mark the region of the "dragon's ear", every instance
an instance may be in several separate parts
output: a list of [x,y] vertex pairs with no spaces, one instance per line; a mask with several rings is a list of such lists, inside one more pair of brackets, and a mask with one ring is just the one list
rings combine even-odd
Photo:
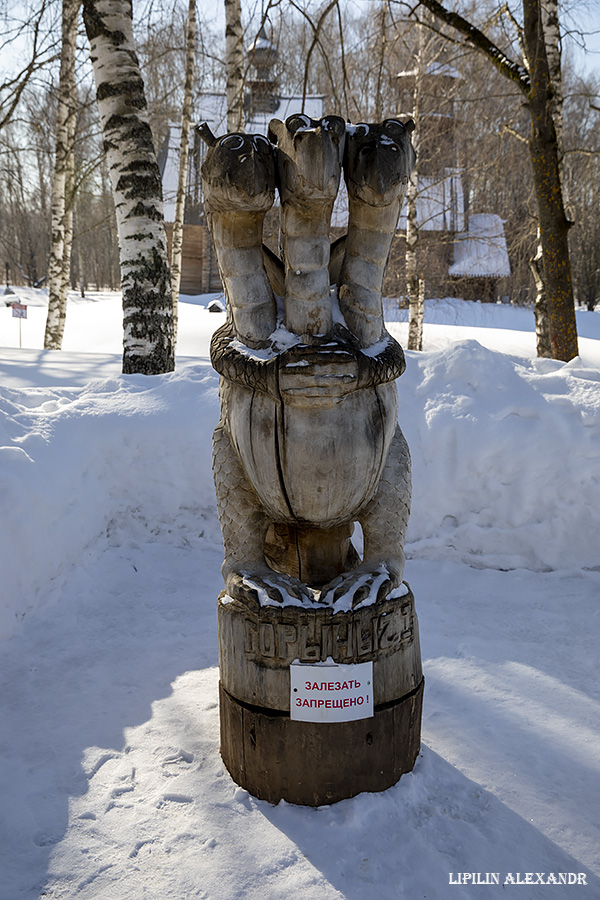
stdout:
[[406,130],[409,134],[413,132],[415,129],[415,123],[412,119],[408,118],[404,123],[404,126]]
[[196,126],[196,130],[201,138],[209,147],[214,145],[217,139],[212,132],[210,128],[206,122]]
[[276,118],[270,121],[267,134],[269,141],[275,145],[279,143],[285,127],[283,122]]

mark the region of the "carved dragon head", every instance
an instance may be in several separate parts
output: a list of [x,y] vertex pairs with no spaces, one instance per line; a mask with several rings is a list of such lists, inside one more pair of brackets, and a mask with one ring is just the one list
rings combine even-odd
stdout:
[[287,118],[285,123],[277,119],[271,120],[268,131],[269,140],[276,145],[277,169],[277,184],[284,202],[292,194],[296,202],[300,199],[310,201],[321,200],[334,202],[338,190],[345,139],[345,123],[340,116],[329,116],[315,120],[304,114],[296,114]]
[[216,210],[223,211],[241,209],[258,211],[264,209],[270,209],[274,201],[275,177],[273,148],[264,136],[239,133],[230,133],[218,138],[213,135],[209,127],[205,124],[197,127],[198,132],[208,146],[208,150],[202,169],[204,197],[210,207]]
[[396,119],[386,119],[382,123],[370,124],[362,123],[348,127],[343,164],[345,178],[350,196],[357,196],[364,202],[374,206],[384,206],[394,201],[402,191],[402,185],[406,185],[416,160],[416,155],[409,136],[415,128],[413,120],[402,122]]

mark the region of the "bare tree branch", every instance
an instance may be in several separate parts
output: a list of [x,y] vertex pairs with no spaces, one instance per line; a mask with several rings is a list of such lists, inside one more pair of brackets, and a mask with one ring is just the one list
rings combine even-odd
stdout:
[[479,29],[456,12],[449,10],[437,0],[420,0],[420,5],[426,8],[442,21],[463,35],[470,45],[487,56],[496,69],[516,84],[527,97],[531,86],[529,75],[524,66],[512,60],[492,41]]

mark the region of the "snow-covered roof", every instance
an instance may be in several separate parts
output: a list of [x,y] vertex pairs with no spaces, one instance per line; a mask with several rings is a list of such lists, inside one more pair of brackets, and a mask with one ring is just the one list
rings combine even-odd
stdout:
[[275,50],[275,46],[268,38],[264,25],[263,25],[250,48],[250,54],[265,50],[272,52]]
[[449,269],[449,276],[493,277],[510,276],[510,266],[502,219],[496,214],[477,214],[469,216],[469,231],[457,234],[454,249],[454,262]]

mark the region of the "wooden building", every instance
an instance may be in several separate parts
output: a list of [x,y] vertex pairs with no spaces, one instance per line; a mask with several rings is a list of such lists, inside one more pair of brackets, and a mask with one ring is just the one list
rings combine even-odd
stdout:
[[[417,251],[418,269],[425,281],[426,297],[458,296],[464,299],[493,302],[506,293],[506,280],[511,273],[503,224],[498,215],[470,210],[465,179],[465,170],[458,153],[456,135],[459,124],[455,110],[463,76],[441,60],[431,63],[421,72],[415,69],[402,72],[398,74],[398,107],[401,118],[410,115],[415,103],[415,91],[419,92],[420,114],[415,124],[419,147],[418,172],[417,221],[419,232]],[[406,213],[404,208],[400,218],[397,235],[394,241],[384,291],[387,295],[400,296],[404,293],[404,268]]]

